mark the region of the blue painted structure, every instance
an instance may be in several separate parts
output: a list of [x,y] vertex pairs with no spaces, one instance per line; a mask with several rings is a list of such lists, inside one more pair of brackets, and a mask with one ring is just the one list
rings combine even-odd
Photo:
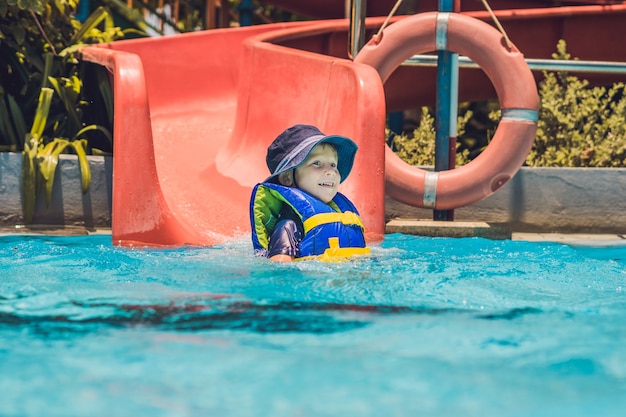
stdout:
[[[437,52],[438,56],[437,75],[437,85],[436,118],[435,171],[442,171],[454,168],[456,145],[456,134],[457,128],[456,123],[458,100],[458,54],[447,51],[447,14],[455,11],[454,0],[439,0],[440,17],[437,26]],[[454,210],[433,210],[433,220],[454,220]]]

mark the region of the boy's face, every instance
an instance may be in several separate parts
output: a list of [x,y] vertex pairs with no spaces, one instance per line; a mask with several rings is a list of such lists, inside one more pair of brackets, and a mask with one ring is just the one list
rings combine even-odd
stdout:
[[308,157],[294,172],[297,186],[301,189],[316,197],[326,203],[330,202],[336,195],[341,178],[337,168],[338,162],[338,155],[333,145],[323,143],[314,147]]

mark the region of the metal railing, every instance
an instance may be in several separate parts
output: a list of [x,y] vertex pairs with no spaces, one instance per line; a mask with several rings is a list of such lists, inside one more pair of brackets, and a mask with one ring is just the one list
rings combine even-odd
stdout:
[[[622,62],[600,61],[568,60],[540,59],[532,59],[528,58],[526,61],[530,69],[536,71],[559,71],[612,74],[622,74],[626,73],[626,63]],[[421,55],[415,55],[405,61],[403,65],[410,66],[426,66],[437,67],[437,55]],[[466,56],[458,56],[458,62],[459,68],[471,68],[480,69],[479,65]]]

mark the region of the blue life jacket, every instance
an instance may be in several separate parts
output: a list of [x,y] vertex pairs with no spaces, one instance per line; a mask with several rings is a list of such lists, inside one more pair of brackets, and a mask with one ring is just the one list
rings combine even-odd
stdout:
[[304,235],[299,248],[299,260],[312,257],[327,261],[339,260],[353,255],[369,253],[364,236],[364,227],[356,209],[350,200],[341,193],[337,193],[334,199],[327,204],[300,189],[269,183],[262,183],[255,186],[252,192],[250,207],[250,217],[252,233],[252,240],[255,253],[265,255],[269,245],[269,238],[275,227],[283,204],[288,204],[303,222]]

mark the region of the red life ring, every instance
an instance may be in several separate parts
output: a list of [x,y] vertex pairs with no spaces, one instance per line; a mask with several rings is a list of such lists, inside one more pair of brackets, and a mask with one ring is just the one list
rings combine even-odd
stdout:
[[490,79],[496,90],[502,112],[502,118],[492,140],[484,151],[475,159],[466,165],[447,171],[431,172],[409,165],[403,161],[388,147],[385,154],[386,192],[394,199],[413,206],[440,209],[451,209],[477,202],[491,195],[513,177],[523,163],[530,150],[536,134],[539,102],[535,81],[522,53],[513,46],[507,47],[500,32],[485,22],[457,13],[441,13],[434,12],[414,15],[403,19],[385,29],[380,40],[372,40],[362,48],[353,62],[367,64],[376,68],[384,83],[399,65],[413,55],[438,50],[446,50],[467,56],[479,65]]

